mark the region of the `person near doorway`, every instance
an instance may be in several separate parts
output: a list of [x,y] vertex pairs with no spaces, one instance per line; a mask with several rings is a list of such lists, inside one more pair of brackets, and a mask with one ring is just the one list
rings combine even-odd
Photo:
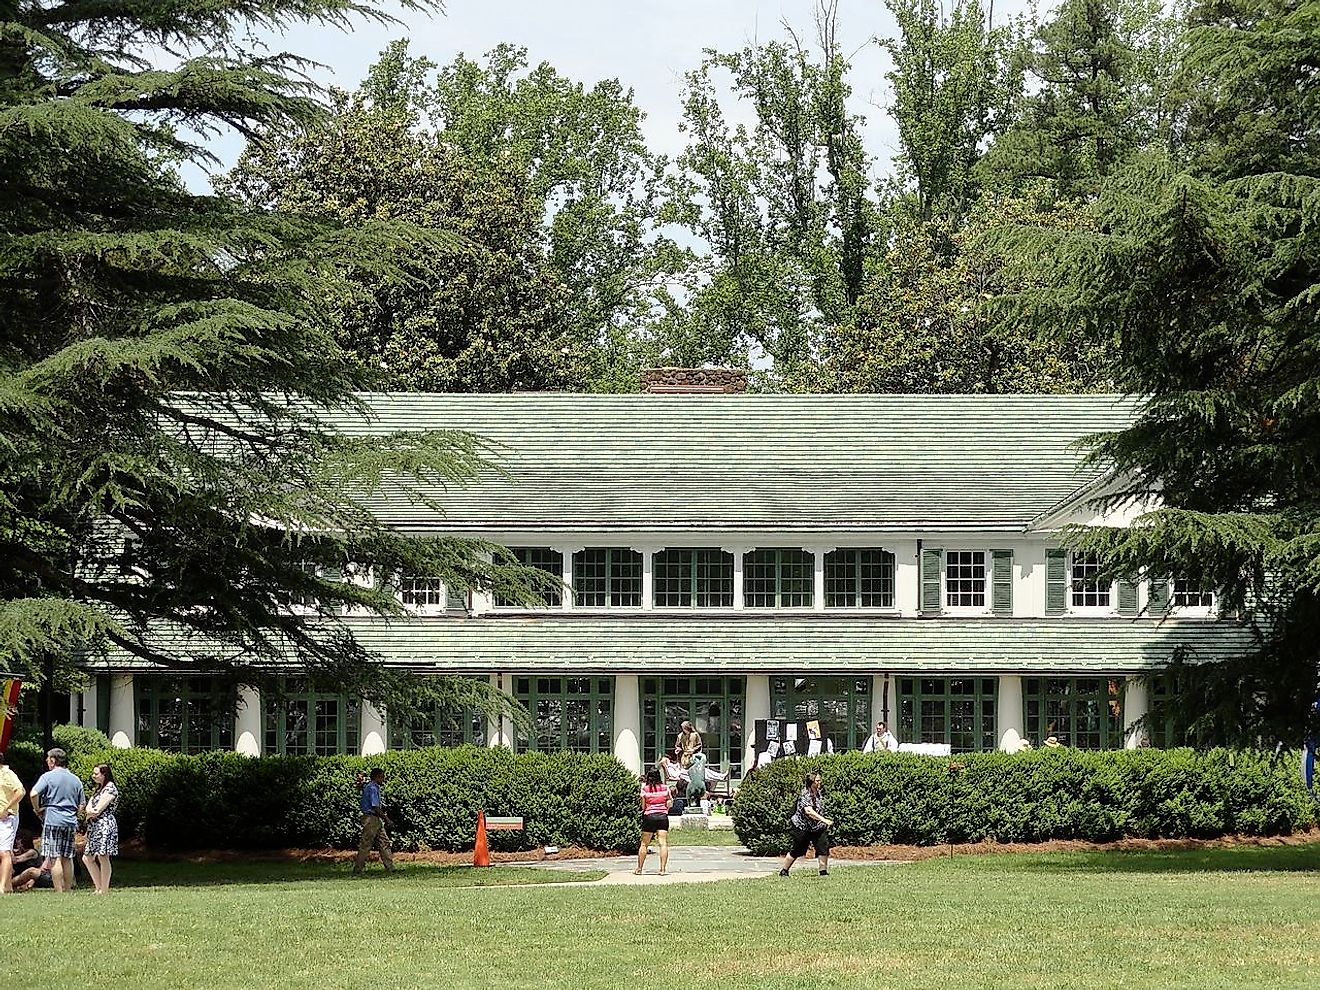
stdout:
[[883,752],[897,752],[900,744],[883,720],[876,723],[875,730],[866,740],[862,749],[862,753]]
[[690,766],[693,755],[702,750],[702,740],[701,735],[690,720],[684,720],[681,724],[680,730],[675,743],[674,752],[682,767],[686,768]]

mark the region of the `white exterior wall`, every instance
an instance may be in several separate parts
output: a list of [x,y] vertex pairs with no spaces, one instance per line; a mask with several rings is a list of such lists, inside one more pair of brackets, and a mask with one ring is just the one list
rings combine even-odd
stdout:
[[240,754],[257,757],[262,755],[264,735],[262,721],[261,696],[259,691],[251,686],[244,685],[239,688],[238,704],[235,725],[235,750]]
[[136,727],[133,675],[127,674],[112,674],[110,683],[109,735],[113,746],[117,748],[130,748],[135,745]]

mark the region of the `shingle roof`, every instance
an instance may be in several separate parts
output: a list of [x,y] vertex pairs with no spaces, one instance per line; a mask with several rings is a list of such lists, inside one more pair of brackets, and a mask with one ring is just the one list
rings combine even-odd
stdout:
[[438,494],[447,510],[442,518],[395,492],[377,492],[371,502],[383,519],[393,524],[460,531],[579,530],[862,530],[1019,529],[1099,476],[1095,469],[1082,469],[1072,445],[1083,435],[1122,428],[1133,419],[1134,401],[1115,395],[837,395],[806,394],[685,395],[528,393],[477,395],[392,393],[367,395],[374,419],[342,414],[331,420],[343,432],[360,435],[419,429],[463,429],[504,445],[503,475],[492,472],[469,487]]
[[[969,618],[910,619],[795,615],[759,616],[676,616],[633,613],[628,616],[511,616],[391,620],[351,617],[344,622],[359,642],[391,665],[427,672],[625,672],[744,673],[845,672],[1119,674],[1145,671],[1169,659],[1176,648],[1186,649],[1188,661],[1209,661],[1247,654],[1254,646],[1250,628],[1230,621],[1089,618],[1070,617],[1037,619]],[[187,655],[187,641],[164,636],[156,644]],[[120,654],[111,663],[124,664]]]

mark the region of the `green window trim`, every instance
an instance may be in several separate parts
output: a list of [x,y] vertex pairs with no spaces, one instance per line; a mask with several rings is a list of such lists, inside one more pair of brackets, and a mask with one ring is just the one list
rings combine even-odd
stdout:
[[487,745],[487,719],[484,713],[469,708],[459,710],[449,709],[437,710],[429,716],[409,719],[397,719],[391,716],[388,720],[389,749],[414,749],[436,747],[450,748],[465,745],[471,745],[483,747]]
[[234,749],[237,696],[233,686],[225,687],[213,677],[138,675],[133,678],[136,739],[135,746],[192,754],[218,750]]
[[653,605],[657,608],[732,608],[734,555],[719,548],[667,548],[656,553],[653,558]]
[[1067,551],[1060,548],[1046,550],[1046,594],[1045,615],[1050,616],[1064,615],[1067,610]]
[[922,549],[920,557],[920,611],[922,615],[933,616],[941,614],[943,597],[943,551],[939,549]]
[[993,550],[991,554],[992,558],[992,613],[997,616],[1010,617],[1014,614],[1014,555],[1012,550]]
[[899,742],[948,744],[953,752],[994,751],[998,745],[997,708],[997,680],[992,677],[967,676],[948,678],[901,677],[897,679],[898,718],[897,725]]
[[836,750],[859,750],[872,730],[871,678],[840,675],[804,675],[771,677],[771,717],[797,721],[820,720],[825,736],[831,740]]
[[746,678],[742,677],[685,676],[681,677],[643,677],[640,684],[642,697],[643,761],[646,766],[654,766],[662,755],[672,747],[682,720],[691,720],[702,735],[703,749],[711,764],[730,772],[733,779],[741,779],[744,771]]
[[1023,679],[1024,708],[1027,738],[1039,748],[1051,734],[1064,746],[1090,750],[1121,749],[1125,744],[1123,717],[1123,679],[1116,677],[1031,677]]
[[1119,615],[1126,617],[1135,617],[1139,611],[1139,586],[1136,582],[1128,578],[1119,578],[1117,584],[1117,611]]
[[743,559],[743,599],[745,608],[811,608],[814,598],[814,553],[798,548],[758,548],[745,552]]
[[825,609],[846,608],[862,609],[869,608],[893,609],[895,603],[895,558],[892,552],[879,548],[846,548],[833,550],[824,557]]
[[572,578],[575,608],[642,608],[643,556],[640,552],[624,547],[591,547],[577,551],[572,557]]
[[264,752],[269,755],[358,755],[361,747],[361,700],[347,695],[313,691],[304,683],[290,679],[279,693],[262,692],[262,715],[264,735]]
[[[562,604],[563,564],[563,555],[559,550],[546,546],[522,546],[508,548],[519,565],[541,571],[553,578],[553,582],[538,582],[538,590],[545,601],[532,606],[534,608],[559,608]],[[521,601],[501,595],[497,589],[494,599],[494,606],[498,608],[513,608],[526,607]]]
[[516,730],[515,751],[569,752],[613,754],[614,677],[598,675],[564,676],[544,676],[530,675],[514,677],[514,697],[530,711],[536,727],[535,738],[528,737],[522,729]]

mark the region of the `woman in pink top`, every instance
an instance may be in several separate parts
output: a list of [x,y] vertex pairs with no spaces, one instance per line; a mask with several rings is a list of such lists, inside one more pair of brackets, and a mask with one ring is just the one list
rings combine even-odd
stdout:
[[646,858],[649,843],[653,837],[658,836],[660,847],[660,864],[659,875],[665,875],[668,855],[667,835],[668,825],[668,813],[672,800],[669,788],[662,782],[659,770],[652,768],[647,771],[640,793],[641,815],[641,838],[635,874],[641,875]]

